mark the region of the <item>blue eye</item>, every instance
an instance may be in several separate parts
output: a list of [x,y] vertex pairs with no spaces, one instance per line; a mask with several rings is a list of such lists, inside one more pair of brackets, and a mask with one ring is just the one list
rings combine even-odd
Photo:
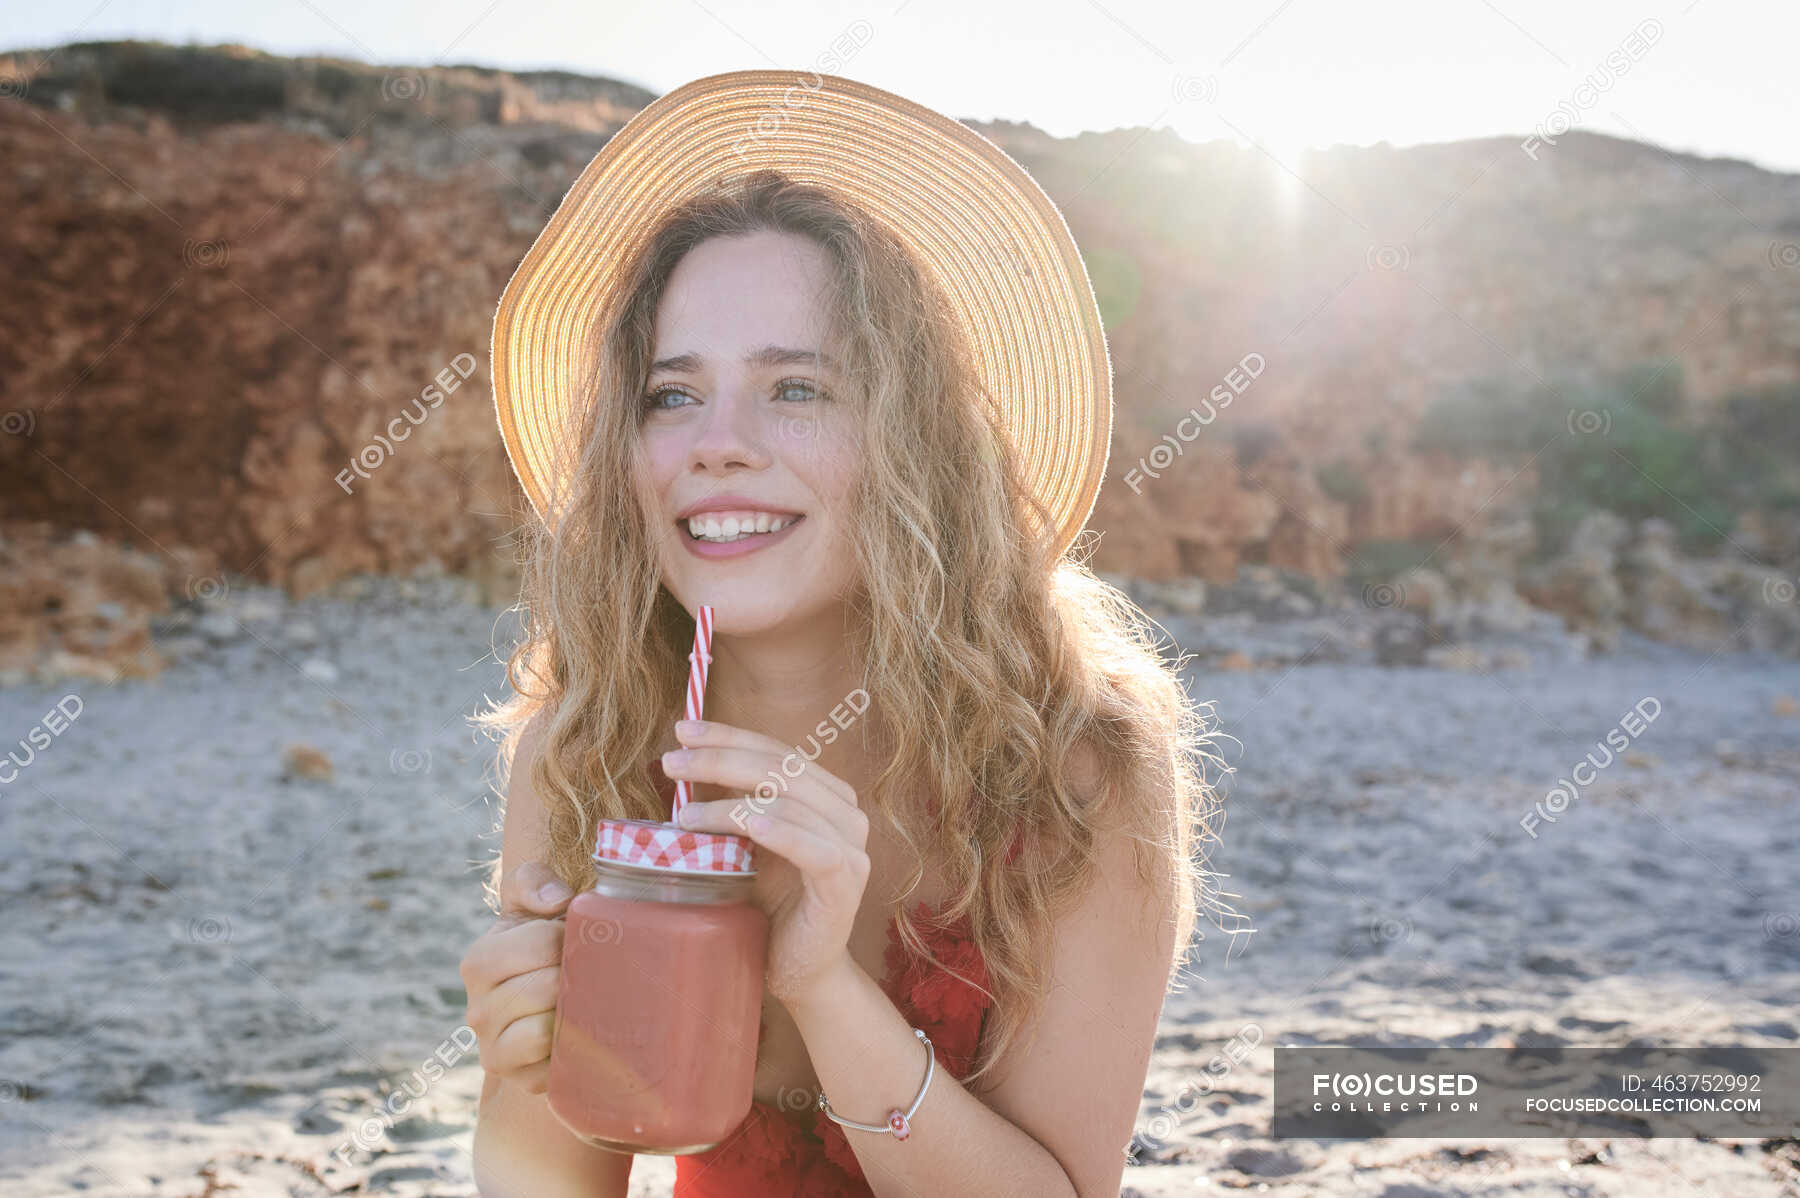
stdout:
[[826,398],[825,393],[809,380],[797,378],[783,380],[775,386],[778,394],[794,390],[802,390],[807,393],[803,398]]
[[[806,402],[815,398],[825,399],[830,397],[810,380],[799,378],[783,379],[775,385],[775,395],[786,396],[791,392],[801,392],[797,398],[789,398],[787,402]],[[690,399],[694,398],[674,385],[665,385],[654,389],[645,395],[642,405],[645,410],[658,411],[667,411],[678,405],[667,405],[662,402],[666,396],[680,396]]]
[[671,410],[659,402],[665,395],[672,394],[686,396],[686,393],[671,385],[666,385],[655,389],[647,394],[644,398],[642,406],[647,410]]

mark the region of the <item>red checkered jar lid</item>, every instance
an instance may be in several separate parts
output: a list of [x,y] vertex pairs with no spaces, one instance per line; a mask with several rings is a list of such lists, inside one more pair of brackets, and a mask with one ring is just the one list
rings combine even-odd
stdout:
[[632,819],[604,819],[600,821],[594,859],[678,874],[755,874],[751,840],[741,835],[689,830],[670,823]]

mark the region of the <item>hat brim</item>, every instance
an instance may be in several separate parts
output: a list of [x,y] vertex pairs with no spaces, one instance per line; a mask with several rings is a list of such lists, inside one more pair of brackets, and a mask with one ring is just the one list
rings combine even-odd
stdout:
[[1090,516],[1105,471],[1112,421],[1111,370],[1102,322],[1084,263],[1059,211],[1032,178],[996,145],[956,120],[872,86],[837,76],[747,69],[700,78],[653,100],[612,136],[577,178],[508,281],[497,308],[490,345],[497,419],[511,464],[539,517],[548,519],[545,481],[557,467],[559,436],[568,426],[584,330],[607,304],[639,235],[668,207],[716,186],[721,178],[767,167],[840,193],[887,227],[908,246],[964,326],[984,385],[999,406],[1018,453],[1023,479],[1053,515],[1055,558],[1067,549]]

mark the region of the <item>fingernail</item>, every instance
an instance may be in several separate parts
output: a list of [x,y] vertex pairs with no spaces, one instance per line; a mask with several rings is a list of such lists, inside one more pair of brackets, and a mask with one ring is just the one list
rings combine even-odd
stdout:
[[690,755],[686,749],[669,750],[663,754],[661,760],[665,768],[672,766],[679,767],[689,763]]
[[570,891],[561,883],[557,881],[552,881],[544,884],[540,887],[539,894],[540,899],[547,903],[557,903],[570,896]]
[[682,734],[695,735],[704,730],[705,726],[703,721],[684,719],[676,722],[675,729]]
[[677,822],[682,826],[691,826],[698,815],[691,806],[683,806],[677,816]]

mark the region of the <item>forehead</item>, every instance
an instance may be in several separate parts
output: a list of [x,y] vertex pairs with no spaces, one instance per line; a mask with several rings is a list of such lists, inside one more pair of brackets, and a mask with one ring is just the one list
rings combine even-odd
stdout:
[[834,324],[825,299],[831,266],[827,252],[815,242],[795,234],[761,231],[750,235],[710,238],[685,255],[672,272],[657,309],[654,357],[693,353],[709,361],[721,357],[737,358],[750,348],[771,344],[821,347]]

